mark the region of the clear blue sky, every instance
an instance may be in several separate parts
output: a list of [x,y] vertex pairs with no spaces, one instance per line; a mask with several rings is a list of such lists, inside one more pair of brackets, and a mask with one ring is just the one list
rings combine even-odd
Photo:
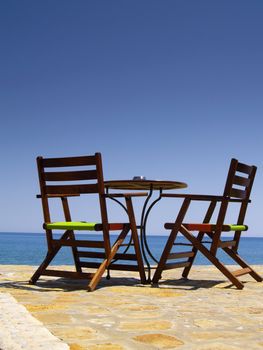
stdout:
[[[259,166],[247,219],[251,235],[263,235],[261,222],[262,214],[263,182],[262,124],[263,102],[263,2],[259,0],[137,0],[133,1],[115,0],[78,1],[58,0],[9,0],[0,2],[0,64],[1,166],[0,231],[41,232],[42,218],[40,203],[35,197],[38,187],[35,157],[40,154],[46,157],[89,154],[99,151],[103,154],[105,179],[132,178],[135,174],[153,178],[185,181],[189,185],[187,192],[221,194],[231,157]],[[172,218],[171,201],[163,201],[150,218],[149,226],[151,233],[163,233],[162,225],[166,217]]]

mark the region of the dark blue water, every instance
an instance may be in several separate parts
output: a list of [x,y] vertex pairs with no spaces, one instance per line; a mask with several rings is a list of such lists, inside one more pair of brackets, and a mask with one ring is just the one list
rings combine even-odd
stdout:
[[[34,265],[39,265],[45,256],[46,252],[46,241],[44,233],[0,233],[0,264]],[[263,265],[263,238],[253,238],[242,237],[240,244],[239,253],[248,263],[253,264]],[[158,259],[160,256],[164,246],[167,240],[167,236],[152,236],[148,235],[148,244],[154,256]],[[53,264],[60,265],[64,264],[69,265],[73,264],[71,252],[69,248],[63,247],[53,262]],[[210,263],[199,253],[196,259],[196,264],[206,265]],[[230,264],[234,262],[231,259],[226,257],[223,261]],[[88,239],[96,239],[97,236],[93,234],[88,234]],[[190,250],[190,247],[183,247],[184,250]],[[179,237],[179,241],[183,242],[183,237]]]

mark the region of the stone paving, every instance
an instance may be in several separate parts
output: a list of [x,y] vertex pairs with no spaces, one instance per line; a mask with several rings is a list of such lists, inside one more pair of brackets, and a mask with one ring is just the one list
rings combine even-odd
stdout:
[[[247,274],[240,279],[245,282],[244,290],[237,290],[212,266],[198,266],[194,267],[187,281],[180,279],[180,270],[171,270],[163,273],[163,281],[156,287],[140,285],[137,274],[113,271],[111,280],[104,279],[93,293],[88,293],[85,289],[85,281],[77,281],[43,276],[34,287],[27,282],[35,268],[31,266],[0,265],[0,293],[14,297],[18,303],[16,313],[23,304],[32,316],[45,327],[47,332],[54,335],[53,341],[72,350],[82,350],[86,349],[97,350],[160,349],[227,350],[250,349],[263,349],[263,283],[256,282]],[[23,338],[25,332],[37,335],[38,331],[43,332],[43,326],[38,328],[27,322],[28,327],[18,329],[15,316],[6,322],[7,312],[0,303],[0,326],[5,324],[4,332],[0,336],[10,336],[15,326],[17,330],[17,337]],[[22,346],[13,349],[38,349],[32,342],[30,347]],[[256,271],[263,275],[263,266],[255,266]],[[58,349],[48,344],[46,338],[46,349]],[[10,350],[3,346],[2,350]]]
[[28,312],[24,306],[20,304],[8,293],[0,293],[0,308],[1,312],[0,317],[0,322],[1,326],[0,331],[0,349],[10,350],[25,349],[30,349],[39,350],[51,349],[56,350],[69,350],[69,346],[50,333],[41,323]]

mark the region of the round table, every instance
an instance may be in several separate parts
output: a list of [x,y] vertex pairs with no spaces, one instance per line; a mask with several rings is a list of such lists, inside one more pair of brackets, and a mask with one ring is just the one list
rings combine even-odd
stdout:
[[[118,190],[140,190],[149,191],[148,196],[147,196],[142,209],[140,224],[140,238],[142,253],[145,262],[148,268],[148,280],[150,283],[151,277],[151,268],[149,260],[146,253],[147,252],[151,259],[157,263],[159,262],[153,255],[148,245],[146,231],[146,227],[148,216],[151,210],[156,203],[161,199],[161,195],[163,190],[169,190],[186,188],[187,184],[183,182],[166,180],[131,179],[133,180],[114,180],[104,181],[104,185],[109,196],[109,189]],[[159,195],[157,199],[153,200],[150,204],[149,200],[152,197],[153,191],[159,191]],[[117,200],[117,199],[112,197],[112,199],[121,205],[125,209],[122,203]]]
[[147,180],[113,180],[105,181],[104,184],[107,190],[108,189],[129,190],[167,190],[185,188],[187,187],[187,184],[183,182],[164,180],[149,180],[145,179]]

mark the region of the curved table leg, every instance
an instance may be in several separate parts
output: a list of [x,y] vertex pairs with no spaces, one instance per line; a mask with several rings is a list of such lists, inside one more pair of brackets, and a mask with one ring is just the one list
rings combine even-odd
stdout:
[[[148,278],[147,282],[151,284],[151,267],[150,262],[148,257],[149,257],[155,262],[158,264],[158,260],[154,257],[149,247],[147,240],[147,235],[146,228],[148,217],[152,209],[156,203],[160,201],[162,192],[162,190],[160,187],[158,198],[154,200],[149,205],[149,202],[153,194],[153,188],[151,187],[149,191],[149,193],[143,205],[141,216],[140,224],[139,229],[140,227],[140,242],[142,253],[142,255],[148,271]],[[119,204],[125,211],[128,215],[127,209],[124,204],[115,198],[109,196],[109,198]],[[130,246],[132,242],[132,237],[127,245],[124,252],[122,253],[126,253],[130,247]],[[110,278],[109,269],[107,270],[108,272],[107,276],[108,280]],[[113,262],[117,261],[119,259],[115,259]],[[107,192],[109,195],[108,191]]]
[[144,204],[141,217],[141,222],[140,231],[141,241],[142,251],[143,257],[147,266],[148,272],[148,281],[150,284],[151,280],[151,268],[149,260],[147,256],[148,255],[152,260],[158,264],[158,260],[154,257],[149,247],[147,240],[147,233],[146,228],[148,217],[152,209],[156,203],[160,201],[162,192],[162,189],[160,189],[159,195],[157,199],[156,199],[150,204],[148,208],[147,209],[147,204],[148,204],[153,192],[153,189],[151,188],[148,196]]

